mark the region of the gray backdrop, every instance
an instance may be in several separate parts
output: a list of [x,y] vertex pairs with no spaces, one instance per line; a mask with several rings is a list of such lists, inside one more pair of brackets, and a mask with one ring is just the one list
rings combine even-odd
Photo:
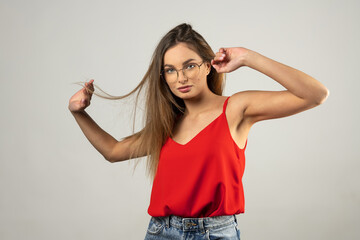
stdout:
[[[80,88],[72,82],[95,79],[95,83],[112,95],[125,95],[139,83],[149,64],[152,53],[161,37],[173,27],[183,22],[191,23],[195,29],[204,36],[215,51],[221,47],[243,46],[303,71],[321,81],[330,91],[330,96],[326,102],[318,107],[290,117],[256,123],[250,132],[246,154],[247,164],[243,180],[246,200],[245,214],[237,215],[243,239],[294,239],[360,239],[359,142],[359,85],[360,1],[238,1],[118,1],[100,0],[96,1],[0,0],[0,106],[1,110],[0,139],[0,239],[55,240],[65,239],[88,240],[143,239],[150,217],[147,213],[152,183],[145,177],[144,158],[133,175],[132,161],[110,164],[94,149],[84,136],[67,108],[69,98]],[[110,101],[94,97],[88,112],[101,127],[118,139],[131,134],[133,99]],[[271,90],[283,90],[281,86],[271,79],[249,68],[242,69],[227,75],[226,96],[248,89]],[[141,129],[142,106],[138,110],[136,130]]]

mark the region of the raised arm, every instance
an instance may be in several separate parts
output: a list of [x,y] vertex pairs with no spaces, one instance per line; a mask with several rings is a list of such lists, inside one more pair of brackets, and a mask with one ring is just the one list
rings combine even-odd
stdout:
[[[123,141],[118,141],[98,126],[94,120],[85,112],[85,108],[89,106],[92,95],[93,87],[93,80],[89,81],[91,82],[85,84],[86,88],[85,87],[80,90],[74,95],[73,95],[69,101],[69,105],[68,107],[84,134],[89,141],[104,157],[107,161],[111,162],[115,162],[122,161],[130,159],[130,152],[134,150],[137,146],[136,138],[132,137],[122,140]],[[132,158],[145,156],[145,153],[138,156],[132,156]]]
[[232,96],[233,107],[239,114],[239,121],[246,119],[253,123],[263,120],[275,118],[286,117],[319,105],[325,101],[329,94],[328,89],[321,83],[307,74],[266,57],[258,53],[245,48],[221,48],[212,62],[212,64],[218,72],[231,72],[243,66],[247,66],[268,76],[276,81],[287,89],[283,91],[246,91],[237,93]]

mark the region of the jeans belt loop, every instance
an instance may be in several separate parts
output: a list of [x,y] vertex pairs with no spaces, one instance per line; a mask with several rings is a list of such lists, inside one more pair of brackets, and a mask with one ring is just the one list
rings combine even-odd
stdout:
[[168,216],[166,216],[165,221],[167,228],[171,227],[170,226],[170,215]]
[[202,218],[200,218],[199,221],[200,232],[204,233],[205,231],[205,226],[204,219]]
[[234,217],[235,223],[238,224],[237,219],[235,214],[233,215]]

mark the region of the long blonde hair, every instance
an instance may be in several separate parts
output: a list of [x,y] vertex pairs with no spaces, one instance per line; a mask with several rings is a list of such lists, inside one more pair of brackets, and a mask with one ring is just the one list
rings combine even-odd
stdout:
[[[98,96],[108,99],[123,99],[138,91],[135,103],[135,108],[134,123],[135,125],[136,108],[140,92],[144,87],[145,93],[145,121],[143,129],[138,132],[134,133],[134,128],[132,135],[123,138],[124,140],[134,136],[139,144],[131,154],[131,158],[134,156],[139,156],[140,152],[147,152],[146,174],[153,180],[156,174],[161,149],[167,138],[173,136],[173,129],[178,115],[184,113],[185,109],[184,101],[173,94],[165,81],[160,74],[163,67],[163,60],[165,52],[170,48],[181,42],[185,43],[201,57],[204,62],[209,62],[213,59],[215,55],[211,48],[205,40],[200,34],[193,30],[191,25],[183,23],[170,30],[160,41],[153,54],[150,65],[146,73],[136,88],[126,95],[120,96],[113,96],[109,95],[105,96],[94,93]],[[224,74],[219,74],[211,65],[211,70],[207,77],[207,83],[210,90],[217,95],[222,95],[225,82],[225,78]],[[135,169],[138,162],[135,163]]]

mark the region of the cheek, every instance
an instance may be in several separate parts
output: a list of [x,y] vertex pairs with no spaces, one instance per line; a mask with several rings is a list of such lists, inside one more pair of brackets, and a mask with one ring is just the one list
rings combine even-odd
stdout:
[[200,75],[197,80],[199,83],[202,83],[206,84],[207,82],[207,74],[204,73]]
[[167,83],[170,90],[172,90],[176,88],[176,83]]
[[177,87],[176,83],[166,83],[168,88],[170,91],[171,92],[176,95],[177,91],[176,87],[177,89]]

